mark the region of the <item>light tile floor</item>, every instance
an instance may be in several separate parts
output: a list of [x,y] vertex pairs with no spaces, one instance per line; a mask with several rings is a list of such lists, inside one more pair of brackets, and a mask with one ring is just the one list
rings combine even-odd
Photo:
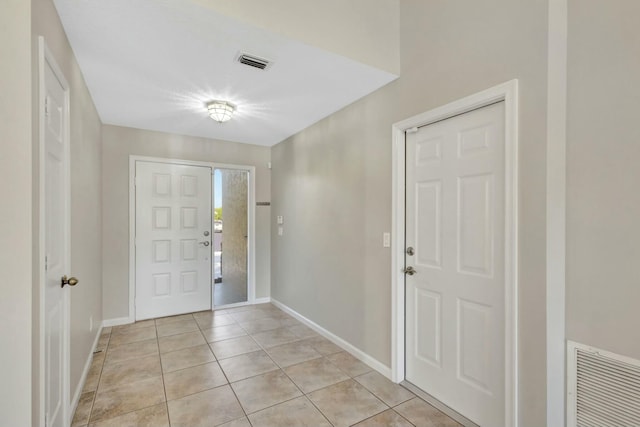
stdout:
[[459,427],[456,422],[404,388],[393,383],[332,343],[271,304],[264,304],[149,320],[103,330],[73,421],[72,426],[113,427],[234,427],[335,426]]

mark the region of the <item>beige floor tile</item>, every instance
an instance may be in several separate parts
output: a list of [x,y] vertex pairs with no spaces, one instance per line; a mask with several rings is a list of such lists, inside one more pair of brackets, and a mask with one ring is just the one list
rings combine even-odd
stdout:
[[162,403],[165,399],[162,377],[154,378],[135,382],[102,392],[98,392],[95,399],[91,416],[91,422],[94,422],[115,417],[133,411]]
[[321,389],[309,394],[308,397],[329,420],[335,427],[345,427],[366,419],[389,408],[381,401],[359,384],[351,379],[328,387]]
[[274,363],[264,351],[258,351],[249,353],[218,361],[230,382],[234,382],[271,371],[278,369],[277,365]]
[[84,426],[89,422],[92,407],[95,394],[96,393],[92,391],[81,394],[71,425],[71,427]]
[[283,368],[310,360],[322,357],[318,352],[313,349],[309,344],[302,341],[297,341],[295,342],[269,348],[266,350],[271,357],[279,366]]
[[281,370],[277,370],[230,384],[246,413],[249,414],[285,401],[301,396],[302,394],[296,386]]
[[286,426],[307,427],[331,427],[331,425],[321,413],[314,406],[307,398],[303,396],[263,410],[250,415],[249,418],[253,427],[282,427]]
[[347,374],[352,377],[354,377],[372,371],[370,367],[353,356],[347,352],[343,351],[343,352],[333,354],[325,356],[340,369]]
[[189,313],[185,314],[172,316],[169,316],[155,319],[155,322],[156,326],[169,324],[177,321],[188,320],[193,320],[193,314]]
[[91,424],[89,427],[169,427],[169,423],[167,407],[165,403],[157,405],[131,412],[120,416],[108,419]]
[[252,335],[255,340],[262,346],[266,348],[275,346],[299,340],[300,339],[287,328],[280,328],[274,330],[257,333]]
[[202,346],[193,347],[162,354],[161,355],[162,368],[165,373],[174,371],[215,361],[215,358],[211,350],[208,345],[200,345]]
[[239,323],[241,327],[250,334],[254,334],[265,331],[276,329],[283,327],[282,323],[278,319],[268,318],[263,319],[255,320]]
[[151,378],[157,377],[162,375],[159,355],[154,355],[136,359],[131,359],[116,363],[105,364],[100,380],[98,390],[100,392],[134,382]]
[[180,370],[165,374],[164,379],[167,400],[174,400],[188,395],[193,394],[227,384],[227,380],[217,362],[212,362],[206,364]]
[[106,355],[105,364],[121,362],[121,361],[138,358],[158,354],[158,348],[157,339],[148,340],[117,346],[109,346]]
[[104,362],[106,353],[104,351],[99,353],[94,353],[92,361],[84,385],[83,392],[93,391],[97,390],[98,385]]
[[413,393],[401,386],[392,382],[381,374],[375,371],[372,371],[368,373],[354,378],[354,379],[366,388],[389,406],[393,407],[399,404],[415,397]]
[[290,331],[300,338],[311,338],[319,336],[315,331],[304,325],[301,324],[297,325],[288,327]]
[[413,425],[393,410],[390,409],[359,423],[353,427],[414,427]]
[[208,329],[220,326],[223,326],[235,324],[237,323],[228,315],[221,314],[217,315],[212,312],[205,313],[207,314],[193,315],[200,329]]
[[206,341],[200,331],[195,331],[186,333],[162,337],[158,339],[160,353],[165,353],[182,349],[206,344]]
[[263,310],[257,310],[253,309],[255,310],[250,310],[239,312],[230,313],[229,315],[237,322],[241,323],[244,322],[253,321],[270,317],[270,313]]
[[324,356],[340,352],[344,350],[327,339],[318,335],[317,337],[306,339],[304,341],[310,344],[317,351]]
[[210,346],[218,360],[236,356],[239,355],[260,350],[260,346],[249,336],[240,337],[214,342],[210,344]]
[[156,326],[157,330],[158,337],[162,337],[196,331],[200,330],[195,320],[191,317],[167,323],[161,323]]
[[232,308],[215,310],[214,313],[229,314],[239,313],[240,312],[254,310],[256,306],[250,305],[242,305],[244,306],[240,306]]
[[117,346],[156,338],[156,330],[155,326],[149,326],[151,327],[138,328],[121,331],[115,330],[111,335],[109,343],[112,346]]
[[148,327],[155,326],[155,322],[152,318],[148,320],[145,320],[132,323],[123,325],[120,325],[112,327],[112,333],[116,333],[128,331],[135,329]]
[[230,387],[227,385],[195,394],[176,400],[169,401],[168,403],[170,422],[172,427],[209,427],[216,426],[243,417],[244,413]]
[[284,313],[276,315],[275,314],[272,316],[279,320],[283,327],[289,327],[302,325],[303,324],[294,318]]
[[285,368],[284,370],[289,377],[299,386],[304,393],[308,393],[340,382],[349,379],[349,377],[328,360],[323,357]]
[[252,427],[250,423],[246,417],[243,417],[236,420],[220,425],[219,427]]
[[241,336],[247,335],[245,331],[239,325],[235,324],[220,326],[209,329],[202,330],[202,332],[208,342],[214,342],[224,340]]
[[419,398],[415,398],[395,407],[394,410],[412,423],[417,426],[432,427],[461,427],[461,425],[434,407]]

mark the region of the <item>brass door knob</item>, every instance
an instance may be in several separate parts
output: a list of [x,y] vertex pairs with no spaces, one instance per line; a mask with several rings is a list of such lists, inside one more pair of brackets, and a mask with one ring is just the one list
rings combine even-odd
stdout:
[[73,277],[67,278],[66,274],[65,276],[62,276],[61,281],[61,287],[63,287],[66,285],[73,286],[77,285],[79,281],[77,278]]

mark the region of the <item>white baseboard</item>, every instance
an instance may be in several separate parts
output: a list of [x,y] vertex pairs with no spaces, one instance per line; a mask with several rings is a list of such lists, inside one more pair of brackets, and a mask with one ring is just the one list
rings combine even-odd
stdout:
[[101,325],[98,329],[90,352],[85,363],[81,377],[79,382],[76,387],[73,397],[70,403],[70,416],[73,417],[81,396],[91,364],[93,359],[93,355],[97,347],[101,334],[102,334],[103,326]]
[[107,319],[103,321],[103,327],[109,327],[122,325],[134,323],[134,319],[133,319],[129,317],[123,317],[119,318]]
[[254,299],[253,305],[254,304],[261,304],[268,303],[272,301],[270,297],[264,297],[262,298],[258,298]]
[[391,380],[392,376],[391,368],[354,346],[348,342],[329,331],[282,303],[272,298],[269,300],[274,305],[284,311],[332,342],[351,354],[358,359],[383,375],[387,378]]

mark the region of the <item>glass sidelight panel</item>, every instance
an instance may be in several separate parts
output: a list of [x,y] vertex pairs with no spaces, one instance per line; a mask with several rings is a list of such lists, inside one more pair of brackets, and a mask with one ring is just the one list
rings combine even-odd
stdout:
[[216,168],[214,172],[214,240],[214,283],[213,302],[214,306],[220,306],[244,302],[248,300],[247,295],[248,277],[247,273],[248,259],[248,196],[249,172],[244,170]]

